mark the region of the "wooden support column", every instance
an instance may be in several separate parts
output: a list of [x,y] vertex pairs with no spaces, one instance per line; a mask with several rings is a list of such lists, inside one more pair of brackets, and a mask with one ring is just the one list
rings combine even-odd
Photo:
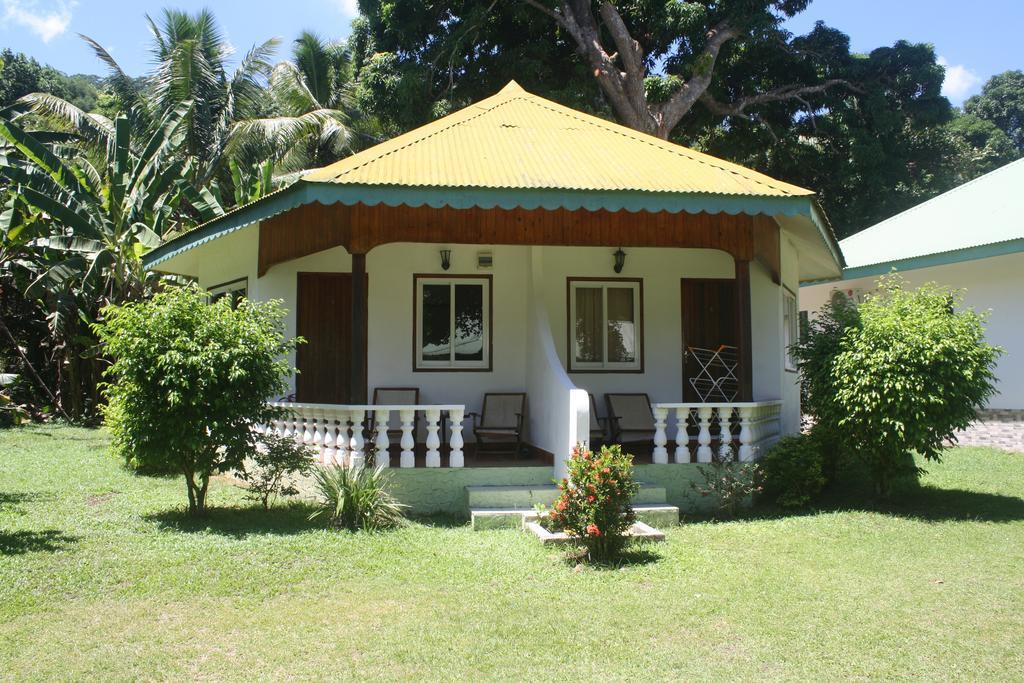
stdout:
[[737,304],[737,333],[740,350],[739,359],[739,397],[741,401],[752,401],[752,377],[753,373],[752,350],[751,292],[750,271],[750,261],[737,259],[735,263],[735,276]]
[[351,404],[367,404],[367,292],[366,253],[352,253],[351,315]]

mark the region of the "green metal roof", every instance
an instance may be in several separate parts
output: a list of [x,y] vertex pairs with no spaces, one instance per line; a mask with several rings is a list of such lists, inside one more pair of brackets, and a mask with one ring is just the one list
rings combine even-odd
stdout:
[[840,245],[848,265],[843,274],[843,280],[887,273],[893,268],[906,270],[976,259],[1024,250],[1024,159],[1008,164],[841,241]]

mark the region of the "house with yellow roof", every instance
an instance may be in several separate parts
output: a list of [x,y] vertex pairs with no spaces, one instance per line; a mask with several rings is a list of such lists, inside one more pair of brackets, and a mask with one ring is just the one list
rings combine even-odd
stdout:
[[796,335],[799,284],[840,277],[843,257],[813,193],[745,168],[557,104],[525,91],[513,82],[490,98],[309,174],[290,186],[235,210],[147,253],[148,268],[194,279],[214,296],[282,300],[289,311],[287,332],[306,339],[297,352],[293,393],[278,399],[290,409],[290,417],[267,427],[310,443],[323,462],[372,462],[392,467],[399,497],[419,511],[472,509],[481,525],[546,500],[574,445],[621,442],[637,456],[642,501],[652,515],[687,503],[694,466],[722,448],[743,460],[754,459],[781,435],[799,430],[798,378],[786,348]]

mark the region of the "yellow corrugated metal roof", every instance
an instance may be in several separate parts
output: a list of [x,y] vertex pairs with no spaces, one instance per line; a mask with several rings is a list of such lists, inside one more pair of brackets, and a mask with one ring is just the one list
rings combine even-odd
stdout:
[[513,81],[497,94],[471,106],[304,176],[303,181],[352,185],[387,185],[421,187],[461,187],[691,193],[785,197],[814,195],[809,191],[737,165],[575,110],[527,92]]

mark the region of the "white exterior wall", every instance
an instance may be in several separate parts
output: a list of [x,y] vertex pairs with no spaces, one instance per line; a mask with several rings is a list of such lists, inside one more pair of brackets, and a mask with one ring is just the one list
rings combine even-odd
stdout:
[[[991,310],[987,325],[986,337],[989,342],[1004,349],[1004,355],[999,359],[996,371],[998,394],[989,401],[988,408],[1024,410],[1024,254],[1018,253],[945,265],[902,271],[902,275],[909,286],[916,287],[928,282],[934,282],[949,288],[965,290],[965,305],[980,311]],[[870,292],[874,288],[877,276],[804,287],[801,291],[801,311],[818,312],[836,289]]]
[[[452,245],[451,267],[447,272],[440,269],[439,245],[399,243],[379,246],[367,254],[368,292],[368,389],[380,386],[420,386],[423,403],[463,403],[469,411],[479,410],[485,392],[528,391],[539,360],[546,362],[545,356],[528,350],[540,338],[529,322],[547,319],[555,352],[564,369],[567,356],[567,278],[643,278],[644,370],[639,373],[568,372],[570,383],[597,396],[599,413],[604,414],[604,392],[646,392],[654,403],[682,401],[681,278],[734,278],[735,268],[731,255],[711,249],[628,248],[623,273],[613,273],[613,249],[600,247],[551,247]],[[413,372],[413,274],[492,276],[492,371],[467,372]],[[261,278],[256,277],[258,227],[252,226],[200,247],[200,286],[207,287],[247,276],[250,299],[282,299],[287,309],[286,334],[296,335],[296,289],[298,272],[351,272],[351,256],[340,246],[274,266]],[[757,262],[751,264],[753,391],[755,400],[785,399],[784,431],[794,431],[800,425],[794,374],[783,371],[781,290]],[[795,248],[783,238],[783,279],[796,292],[797,266]],[[492,251],[494,262],[492,270],[476,269],[477,251]],[[531,296],[546,307],[546,316],[530,316]],[[544,429],[542,415],[530,415],[531,429]],[[538,271],[536,287],[530,282],[534,268]]]

